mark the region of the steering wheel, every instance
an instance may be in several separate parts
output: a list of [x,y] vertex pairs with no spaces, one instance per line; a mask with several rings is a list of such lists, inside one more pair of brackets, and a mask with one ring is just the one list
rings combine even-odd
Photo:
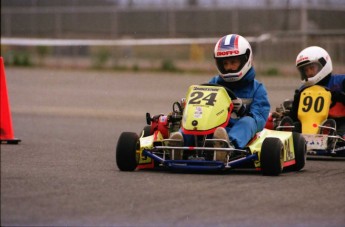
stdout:
[[228,88],[224,86],[219,84],[209,83],[200,84],[203,86],[210,86],[219,87],[223,87],[227,92],[229,96],[232,100],[237,99],[237,97],[233,91]]

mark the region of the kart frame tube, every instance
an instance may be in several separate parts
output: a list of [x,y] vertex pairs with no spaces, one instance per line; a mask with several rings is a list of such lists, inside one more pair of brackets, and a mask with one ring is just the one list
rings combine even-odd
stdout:
[[241,158],[236,160],[231,161],[225,164],[223,162],[219,161],[215,161],[193,160],[165,160],[158,156],[152,153],[151,151],[144,149],[142,152],[143,155],[149,157],[158,162],[159,162],[165,166],[166,166],[173,169],[188,170],[219,170],[228,168],[232,168],[240,165],[248,161],[258,160],[258,156],[257,153],[252,154]]

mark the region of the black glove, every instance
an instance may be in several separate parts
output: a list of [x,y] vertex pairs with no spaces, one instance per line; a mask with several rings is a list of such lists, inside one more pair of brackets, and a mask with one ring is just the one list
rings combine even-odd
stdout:
[[237,115],[241,117],[245,115],[246,113],[246,109],[247,111],[246,106],[247,105],[243,104],[240,109],[240,110],[237,111]]

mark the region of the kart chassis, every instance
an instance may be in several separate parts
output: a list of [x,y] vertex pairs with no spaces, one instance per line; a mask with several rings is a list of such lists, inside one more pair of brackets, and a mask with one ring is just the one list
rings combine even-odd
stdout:
[[[147,157],[151,158],[160,164],[160,166],[165,166],[172,169],[189,170],[220,170],[233,168],[241,165],[246,162],[258,160],[258,154],[256,153],[252,154],[247,150],[231,148],[228,145],[227,141],[218,139],[205,139],[205,143],[211,143],[216,142],[226,144],[224,145],[228,147],[221,148],[213,147],[205,147],[167,146],[156,146],[152,149],[143,149],[142,154]],[[196,154],[191,159],[187,160],[174,160],[174,151],[192,151]],[[198,151],[203,152],[213,152],[213,160],[206,161],[203,157],[198,157]],[[226,162],[216,160],[216,152],[213,151],[224,152],[228,153]],[[172,139],[165,139],[163,143],[174,141],[175,142],[179,142]],[[166,159],[167,153],[171,154],[171,160]],[[236,151],[236,157],[230,158]]]

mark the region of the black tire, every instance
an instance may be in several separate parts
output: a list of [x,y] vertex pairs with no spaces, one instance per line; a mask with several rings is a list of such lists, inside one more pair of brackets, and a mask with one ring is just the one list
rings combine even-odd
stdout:
[[142,137],[146,137],[152,135],[151,130],[151,125],[146,125],[143,129],[143,131],[141,133]]
[[119,137],[116,149],[116,163],[118,167],[121,171],[133,171],[137,168],[138,162],[136,152],[138,146],[139,140],[139,138],[137,134],[132,132],[123,132]]
[[306,141],[304,137],[299,133],[295,132],[293,132],[293,137],[295,156],[295,161],[296,161],[295,165],[292,166],[292,170],[294,171],[298,171],[302,169],[305,165],[306,159]]
[[263,142],[261,150],[260,160],[262,173],[263,175],[276,176],[280,174],[282,172],[284,159],[283,155],[284,153],[284,148],[283,144],[280,139],[276,138],[266,138]]
[[[294,126],[294,123],[291,117],[287,116],[284,116],[279,123],[278,127],[290,126]],[[287,131],[291,132],[295,129],[293,128],[279,128],[278,131]]]

